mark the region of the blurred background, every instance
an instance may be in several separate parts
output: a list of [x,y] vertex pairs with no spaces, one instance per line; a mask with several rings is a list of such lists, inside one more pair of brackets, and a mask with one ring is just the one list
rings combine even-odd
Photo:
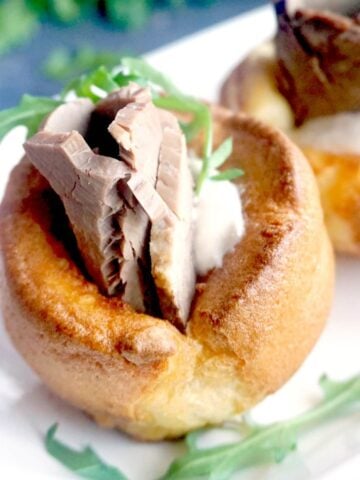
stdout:
[[119,56],[126,54],[142,54],[214,24],[265,4],[267,0],[0,0],[0,109],[16,105],[24,92],[35,95],[53,95],[70,79],[99,65],[111,67],[119,63]]

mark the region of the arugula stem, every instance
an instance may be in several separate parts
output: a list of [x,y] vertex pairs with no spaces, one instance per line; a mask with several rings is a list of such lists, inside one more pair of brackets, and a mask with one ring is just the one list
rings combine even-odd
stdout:
[[203,157],[202,167],[199,175],[197,179],[195,192],[198,196],[204,183],[204,181],[208,178],[210,173],[210,169],[209,160],[212,153],[213,143],[213,125],[211,113],[209,108],[205,106],[204,113],[204,136]]
[[319,423],[324,419],[335,414],[338,410],[343,409],[352,401],[354,396],[360,401],[360,376],[357,376],[347,382],[348,385],[346,389],[338,393],[329,400],[325,400],[315,407],[287,422],[288,426],[305,431],[315,423]]

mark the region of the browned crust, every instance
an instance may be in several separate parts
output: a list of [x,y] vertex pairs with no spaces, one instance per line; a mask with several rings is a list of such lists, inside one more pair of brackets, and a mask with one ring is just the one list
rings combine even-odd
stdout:
[[[246,116],[229,116],[217,124],[216,141],[225,139],[231,129],[234,141],[233,166],[240,164],[244,171],[245,207],[247,222],[246,234],[233,253],[227,255],[222,269],[217,271],[209,278],[202,294],[197,299],[190,327],[192,334],[213,348],[228,352],[232,351],[241,362],[241,377],[258,388],[260,383],[268,393],[282,384],[282,379],[290,375],[290,370],[301,363],[321,329],[319,319],[325,318],[329,304],[316,304],[318,298],[328,298],[329,288],[333,274],[328,260],[332,254],[323,228],[323,216],[318,204],[318,194],[311,171],[301,153],[281,134]],[[325,282],[321,285],[317,284],[317,274]],[[316,239],[316,232],[321,232],[322,240]]]
[[7,328],[16,347],[49,387],[62,397],[91,414],[102,424],[118,427],[137,437],[149,439],[175,437],[200,426],[220,422],[249,407],[284,383],[299,366],[316,341],[329,311],[333,286],[333,255],[324,226],[316,185],[307,163],[301,154],[284,136],[253,120],[218,110],[215,116],[215,139],[217,144],[231,134],[234,139],[234,152],[229,163],[243,167],[246,173],[241,181],[246,219],[246,235],[234,250],[226,256],[223,268],[212,272],[206,283],[199,286],[187,332],[184,336],[168,322],[137,313],[119,300],[106,298],[84,276],[50,229],[50,213],[44,197],[48,185],[25,159],[13,172],[0,210],[2,258],[2,305]]

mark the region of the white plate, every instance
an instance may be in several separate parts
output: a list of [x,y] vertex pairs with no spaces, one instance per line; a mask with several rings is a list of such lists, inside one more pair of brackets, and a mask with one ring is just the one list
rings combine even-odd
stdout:
[[[42,441],[44,433],[53,422],[59,421],[59,437],[76,448],[90,442],[104,459],[122,469],[133,480],[151,480],[160,476],[173,458],[185,450],[181,442],[150,444],[134,442],[118,432],[100,429],[83,414],[60,401],[46,389],[14,350],[1,326],[0,345],[0,477],[7,480],[20,479],[71,479],[75,477],[45,453]],[[307,408],[319,398],[318,378],[324,371],[336,378],[344,378],[356,373],[360,364],[359,340],[360,336],[360,261],[342,258],[337,261],[337,278],[335,304],[327,328],[316,347],[298,373],[277,393],[256,408],[254,415],[257,420],[272,421],[287,417]],[[148,56],[153,64],[167,73],[185,91],[204,98],[215,99],[219,85],[226,74],[243,54],[274,32],[274,19],[270,8],[262,8],[219,25],[154,52]],[[300,442],[298,453],[292,455],[281,465],[246,472],[237,477],[245,479],[301,480],[313,478],[354,480],[360,478],[360,416],[353,417],[328,425]],[[24,134],[20,129],[5,140],[0,147],[0,198],[2,195],[7,176],[20,153],[13,140]],[[220,439],[220,433],[216,433],[214,439]]]

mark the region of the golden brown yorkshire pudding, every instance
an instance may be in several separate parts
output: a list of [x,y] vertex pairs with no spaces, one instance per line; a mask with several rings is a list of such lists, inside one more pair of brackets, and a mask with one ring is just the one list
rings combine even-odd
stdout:
[[333,285],[333,255],[324,224],[315,180],[303,155],[285,136],[252,119],[219,110],[214,116],[215,144],[233,136],[234,150],[228,164],[241,166],[246,173],[239,181],[243,197],[246,219],[246,234],[234,250],[226,255],[222,268],[212,271],[205,282],[198,285],[186,334],[181,333],[167,321],[138,313],[118,299],[102,297],[97,287],[86,279],[75,259],[70,239],[58,234],[64,221],[63,213],[47,183],[25,158],[13,171],[1,209],[2,283],[2,305],[7,328],[16,347],[48,386],[61,397],[90,414],[100,424],[119,428],[138,438],[153,440],[176,437],[200,426],[219,423],[247,409],[282,385],[297,369],[313,346],[322,329],[330,307]]
[[360,255],[360,145],[359,141],[360,117],[359,63],[360,41],[360,26],[359,17],[354,18],[325,11],[303,10],[284,20],[281,16],[278,32],[274,41],[261,45],[248,55],[231,73],[224,83],[220,95],[222,104],[234,111],[242,111],[283,130],[291,136],[308,158],[318,181],[325,218],[332,242],[337,251]]

